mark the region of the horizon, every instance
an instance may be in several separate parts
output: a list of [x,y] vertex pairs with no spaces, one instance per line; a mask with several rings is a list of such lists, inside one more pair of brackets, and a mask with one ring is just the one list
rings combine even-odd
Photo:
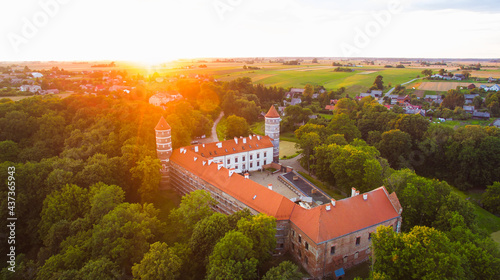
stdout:
[[466,0],[453,3],[438,1],[357,0],[352,3],[332,3],[322,0],[309,1],[299,0],[288,1],[278,0],[269,3],[265,1],[193,0],[178,2],[154,0],[143,1],[133,0],[100,2],[93,0],[82,2],[67,0],[29,0],[21,2],[0,2],[1,31],[4,35],[0,43],[0,61],[116,61],[139,62],[152,65],[182,59],[219,58],[288,57],[308,57],[352,59],[370,58],[387,59],[391,58],[454,59],[499,59],[500,38],[495,36],[500,28],[500,4],[490,0],[472,1]]

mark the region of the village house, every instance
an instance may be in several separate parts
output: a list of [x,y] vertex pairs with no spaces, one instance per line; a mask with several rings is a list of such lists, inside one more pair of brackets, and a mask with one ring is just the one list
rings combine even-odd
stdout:
[[19,87],[20,91],[24,91],[22,92],[28,91],[34,93],[39,93],[37,92],[41,91],[41,87],[37,85],[23,85]]
[[468,106],[464,105],[463,108],[466,113],[468,113],[473,114],[475,110],[475,107],[473,106]]
[[465,104],[471,104],[476,96],[479,96],[479,94],[464,94],[465,102]]
[[175,91],[171,91],[167,92],[157,93],[149,98],[149,103],[156,106],[160,106],[169,102],[182,99],[182,95]]
[[196,190],[206,190],[218,203],[213,209],[227,215],[246,208],[253,214],[264,213],[276,218],[277,226],[275,256],[289,252],[295,260],[301,264],[312,277],[321,278],[342,275],[343,270],[369,260],[371,253],[371,237],[379,225],[391,226],[396,232],[400,232],[402,219],[401,214],[403,210],[395,193],[390,194],[384,186],[362,194],[353,188],[350,197],[337,201],[333,199],[313,207],[306,207],[273,190],[271,185],[267,187],[249,179],[249,173],[241,175],[237,171],[252,170],[265,167],[264,161],[274,160],[272,164],[277,164],[279,148],[279,127],[280,117],[273,105],[266,115],[265,136],[240,137],[220,142],[195,145],[172,150],[171,139],[171,128],[162,116],[156,128],[157,154],[162,166],[160,171],[162,178],[162,186],[172,187],[183,195]]

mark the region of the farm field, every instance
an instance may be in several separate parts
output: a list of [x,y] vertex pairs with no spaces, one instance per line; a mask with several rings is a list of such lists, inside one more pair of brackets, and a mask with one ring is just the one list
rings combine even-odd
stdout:
[[[8,96],[0,97],[0,99],[5,98],[11,99],[13,101],[18,101],[27,98],[33,97],[36,95],[31,95],[29,96]],[[73,94],[71,93],[60,93],[58,94],[45,95],[41,97],[48,96],[56,96],[61,98],[65,98]]]
[[232,72],[214,76],[219,80],[228,81],[242,77],[250,77],[254,83],[260,83],[267,86],[294,87],[303,88],[306,84],[321,85],[328,89],[336,89],[344,86],[349,94],[355,94],[368,89],[378,75],[382,75],[386,86],[390,83],[394,85],[403,83],[415,78],[422,70],[411,68],[399,69],[383,69],[364,67],[358,68],[353,72],[333,72],[332,68],[319,68],[315,66],[310,69],[301,65],[293,69],[289,68],[284,71],[279,69],[269,68],[265,68],[258,70]]
[[[467,86],[471,83],[455,82],[422,82],[418,87],[419,90],[432,91],[447,91],[451,89],[456,89],[457,86]],[[490,86],[494,84],[482,83],[473,83],[478,87],[481,85],[486,85]]]

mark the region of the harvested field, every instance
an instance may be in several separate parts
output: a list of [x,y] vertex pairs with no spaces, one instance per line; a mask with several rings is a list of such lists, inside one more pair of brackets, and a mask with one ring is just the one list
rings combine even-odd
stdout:
[[[432,91],[447,91],[451,89],[456,89],[458,85],[459,86],[467,86],[471,83],[453,82],[422,82],[420,86],[418,88],[419,90]],[[477,83],[473,83],[478,87],[481,85],[486,85],[490,86],[493,84]]]
[[363,75],[366,75],[378,72],[379,71],[364,71],[366,72],[361,72],[357,74]]

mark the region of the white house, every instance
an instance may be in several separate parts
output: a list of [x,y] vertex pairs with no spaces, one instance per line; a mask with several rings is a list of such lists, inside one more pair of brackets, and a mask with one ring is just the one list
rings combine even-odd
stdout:
[[41,87],[37,85],[23,85],[19,87],[20,91],[29,91],[33,93],[37,93],[37,92],[41,91]]
[[172,101],[181,99],[183,97],[178,92],[172,91],[173,92],[163,93],[158,93],[150,97],[149,102],[151,104],[156,106],[160,106],[163,104],[165,104]]

